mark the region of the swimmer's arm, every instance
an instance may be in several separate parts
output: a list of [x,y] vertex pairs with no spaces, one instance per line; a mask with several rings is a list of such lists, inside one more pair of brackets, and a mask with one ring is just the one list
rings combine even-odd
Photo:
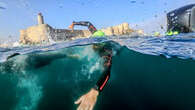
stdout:
[[104,69],[103,73],[99,79],[94,87],[94,89],[95,89],[100,92],[102,91],[108,81],[110,77],[112,62],[112,56],[110,55],[111,56],[107,55],[109,56],[104,56],[104,57],[106,60],[104,64],[105,68],[105,71]]
[[97,82],[94,88],[93,88],[86,94],[82,96],[76,101],[75,100],[75,104],[79,104],[78,108],[76,109],[79,110],[84,110],[82,109],[89,110],[93,110],[94,107],[96,103],[97,99],[98,96],[100,91],[102,91],[110,76],[111,67],[111,63],[106,69],[106,71],[104,71],[100,78]]
[[105,70],[107,71],[103,73],[99,79],[94,87],[94,89],[100,92],[102,91],[108,81],[110,77],[110,67],[107,68],[109,69]]
[[105,67],[105,71],[104,69],[103,73],[99,79],[94,87],[95,88],[93,88],[86,94],[80,97],[75,103],[75,104],[79,104],[78,108],[76,109],[79,110],[92,110],[94,107],[96,103],[98,95],[99,95],[99,92],[101,92],[105,86],[108,81],[110,77],[111,68],[112,64],[112,54],[109,54],[104,57],[105,59],[104,65]]

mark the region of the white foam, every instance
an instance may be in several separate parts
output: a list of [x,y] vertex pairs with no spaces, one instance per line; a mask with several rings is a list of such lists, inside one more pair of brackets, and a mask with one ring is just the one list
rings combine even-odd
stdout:
[[103,59],[99,56],[99,54],[94,51],[92,47],[92,45],[87,45],[89,46],[85,46],[85,48],[77,48],[78,50],[76,54],[79,55],[79,59],[83,60],[87,59],[86,60],[83,64],[82,66],[81,73],[82,74],[88,78],[89,79],[90,79],[92,74],[96,71],[102,71],[103,69],[102,63]]
[[25,91],[25,93],[23,94],[17,94],[20,96],[18,96],[20,100],[18,104],[17,105],[15,110],[35,110],[40,99],[41,99],[43,91],[42,93],[42,87],[37,84],[38,83],[38,79],[37,76],[32,76],[30,77],[21,77],[17,86],[18,86],[18,88]]

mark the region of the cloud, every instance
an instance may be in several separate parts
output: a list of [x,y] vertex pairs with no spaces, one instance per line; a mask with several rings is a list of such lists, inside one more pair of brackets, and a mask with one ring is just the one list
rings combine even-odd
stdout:
[[8,5],[4,2],[0,2],[0,10],[4,10],[8,8],[5,7]]
[[4,9],[3,10],[7,8],[0,6],[0,9]]
[[133,1],[129,1],[132,3],[136,3],[136,1],[132,0]]

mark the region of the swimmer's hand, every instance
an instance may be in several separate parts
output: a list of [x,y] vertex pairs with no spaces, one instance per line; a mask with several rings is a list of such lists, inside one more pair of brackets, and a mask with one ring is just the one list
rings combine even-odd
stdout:
[[75,104],[79,104],[78,108],[76,109],[79,110],[93,110],[94,107],[96,103],[97,99],[97,97],[99,93],[97,90],[93,89],[91,89],[88,93],[82,96],[76,101],[75,100]]

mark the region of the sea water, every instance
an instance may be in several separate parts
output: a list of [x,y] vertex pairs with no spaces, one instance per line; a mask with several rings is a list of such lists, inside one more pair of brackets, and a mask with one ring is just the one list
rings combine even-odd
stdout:
[[[88,92],[94,85],[100,76],[104,68],[103,64],[104,60],[93,48],[94,44],[98,45],[109,46],[113,52],[113,56],[111,72],[111,77],[104,89],[100,94],[94,109],[97,110],[115,110],[117,109],[126,110],[195,110],[195,63],[195,36],[194,32],[189,34],[181,34],[176,36],[154,37],[142,37],[136,36],[130,39],[128,36],[124,37],[97,38],[79,39],[73,41],[57,43],[41,46],[29,46],[4,48],[0,48],[0,110],[75,110],[77,106],[74,103],[80,96]],[[8,56],[13,55],[15,52],[20,54],[8,59]]]

